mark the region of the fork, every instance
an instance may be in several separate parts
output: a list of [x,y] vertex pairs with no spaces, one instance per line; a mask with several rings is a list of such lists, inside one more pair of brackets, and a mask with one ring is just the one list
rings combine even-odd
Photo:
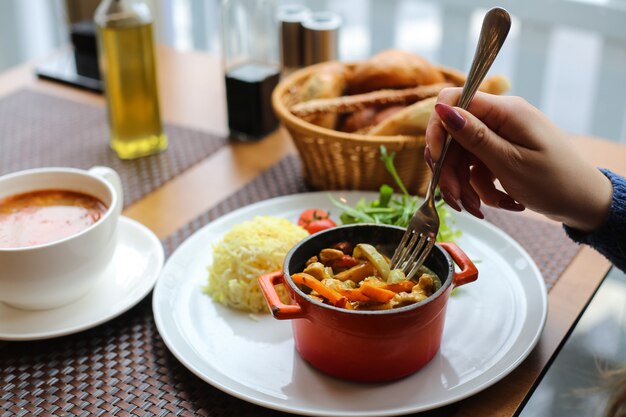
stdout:
[[[402,239],[395,251],[390,263],[392,269],[399,268],[404,272],[407,279],[411,279],[424,262],[435,244],[440,222],[434,199],[435,189],[438,183],[442,165],[452,138],[449,133],[446,137],[440,158],[433,171],[424,201],[414,214]],[[488,11],[484,18],[474,58],[457,106],[463,109],[467,108],[478,88],[501,48],[509,32],[511,21],[508,11],[497,7]]]

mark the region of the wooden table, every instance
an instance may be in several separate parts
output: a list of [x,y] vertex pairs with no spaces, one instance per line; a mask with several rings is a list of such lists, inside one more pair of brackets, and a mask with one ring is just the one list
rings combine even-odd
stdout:
[[[225,147],[126,209],[124,214],[141,222],[150,228],[161,238],[166,237],[240,188],[295,149],[285,131],[279,130],[258,142],[245,144],[233,143]],[[518,409],[557,349],[565,340],[571,328],[581,314],[610,267],[610,263],[592,249],[583,247],[549,293],[549,307],[546,327],[537,346],[528,358],[510,375],[492,387],[461,402],[445,415],[464,416],[513,416]],[[188,52],[182,53],[166,47],[159,47],[158,52],[160,87],[163,117],[165,121],[206,131],[226,134],[227,127],[222,74],[219,59],[205,54]],[[99,95],[36,79],[31,62],[0,74],[0,98],[23,87],[81,102],[104,106],[104,99]],[[578,137],[573,144],[598,166],[606,167],[626,176],[626,146],[596,138]],[[528,216],[544,219],[533,213],[522,213]],[[202,188],[213,192],[196,192]]]

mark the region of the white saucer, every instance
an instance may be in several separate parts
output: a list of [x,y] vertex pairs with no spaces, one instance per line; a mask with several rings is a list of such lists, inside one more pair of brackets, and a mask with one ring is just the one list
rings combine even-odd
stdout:
[[151,230],[134,220],[121,216],[119,221],[118,244],[111,263],[94,286],[85,296],[70,304],[54,309],[38,311],[30,311],[15,309],[0,302],[0,340],[21,341],[46,339],[71,334],[94,327],[124,313],[144,298],[151,291],[164,263],[164,251],[161,243]]

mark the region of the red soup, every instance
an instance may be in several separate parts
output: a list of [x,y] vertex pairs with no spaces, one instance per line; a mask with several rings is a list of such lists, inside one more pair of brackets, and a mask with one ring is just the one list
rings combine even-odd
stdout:
[[0,248],[18,248],[38,245],[56,241],[75,234],[87,228],[99,220],[108,209],[100,200],[92,196],[77,192],[62,190],[42,190],[10,196],[0,201]]

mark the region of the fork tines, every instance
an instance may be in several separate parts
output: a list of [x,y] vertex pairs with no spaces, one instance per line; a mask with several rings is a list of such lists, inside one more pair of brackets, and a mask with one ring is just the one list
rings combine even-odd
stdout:
[[411,279],[423,264],[426,258],[435,244],[436,236],[429,234],[419,233],[415,231],[407,231],[404,235],[400,243],[393,256],[390,264],[391,268],[398,268],[403,270],[407,279]]

